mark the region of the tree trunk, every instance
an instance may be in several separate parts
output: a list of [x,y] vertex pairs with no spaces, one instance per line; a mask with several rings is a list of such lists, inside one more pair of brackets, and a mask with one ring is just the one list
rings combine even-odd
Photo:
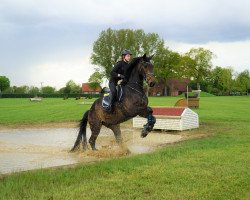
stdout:
[[198,81],[197,84],[197,90],[200,90],[200,85]]
[[164,96],[168,96],[167,91],[167,86],[165,84],[164,89]]

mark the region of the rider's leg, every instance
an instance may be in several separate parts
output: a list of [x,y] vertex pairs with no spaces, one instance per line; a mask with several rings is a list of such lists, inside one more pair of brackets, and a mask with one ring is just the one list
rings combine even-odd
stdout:
[[110,109],[112,105],[115,100],[116,94],[116,85],[112,80],[110,83],[109,81],[110,95]]

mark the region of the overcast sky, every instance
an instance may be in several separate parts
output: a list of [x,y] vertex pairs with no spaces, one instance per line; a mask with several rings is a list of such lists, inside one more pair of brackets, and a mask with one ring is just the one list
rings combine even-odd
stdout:
[[139,0],[135,1],[129,0],[124,1],[110,0],[0,0],[0,74],[9,77],[12,85],[31,85],[40,86],[41,81],[45,85],[50,85],[58,88],[63,87],[68,80],[72,79],[79,84],[87,81],[94,69],[89,60],[92,49],[93,42],[97,39],[100,32],[110,27],[116,29],[124,28],[143,29],[147,32],[156,32],[163,38],[170,49],[183,53],[194,47],[204,47],[215,53],[217,57],[213,61],[213,65],[232,66],[234,70],[240,72],[246,69],[250,70],[250,0],[208,0],[204,1],[198,0]]

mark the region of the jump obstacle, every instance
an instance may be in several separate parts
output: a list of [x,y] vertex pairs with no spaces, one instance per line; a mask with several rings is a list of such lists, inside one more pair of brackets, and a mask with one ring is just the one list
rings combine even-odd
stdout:
[[[192,129],[200,127],[199,126],[199,118],[197,113],[188,108],[174,107],[154,107],[153,110],[153,114],[156,118],[156,122],[154,126],[154,129],[167,130],[175,130],[180,131]],[[134,118],[133,119],[133,127],[136,128],[140,128],[145,124],[147,123],[147,119],[138,116]]]

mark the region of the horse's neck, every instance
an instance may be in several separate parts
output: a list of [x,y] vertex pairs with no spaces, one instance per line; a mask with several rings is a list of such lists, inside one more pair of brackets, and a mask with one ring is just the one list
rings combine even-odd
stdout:
[[139,89],[140,87],[142,91],[143,89],[143,80],[138,71],[136,68],[134,68],[129,78],[129,79],[128,83],[133,84],[139,86]]

